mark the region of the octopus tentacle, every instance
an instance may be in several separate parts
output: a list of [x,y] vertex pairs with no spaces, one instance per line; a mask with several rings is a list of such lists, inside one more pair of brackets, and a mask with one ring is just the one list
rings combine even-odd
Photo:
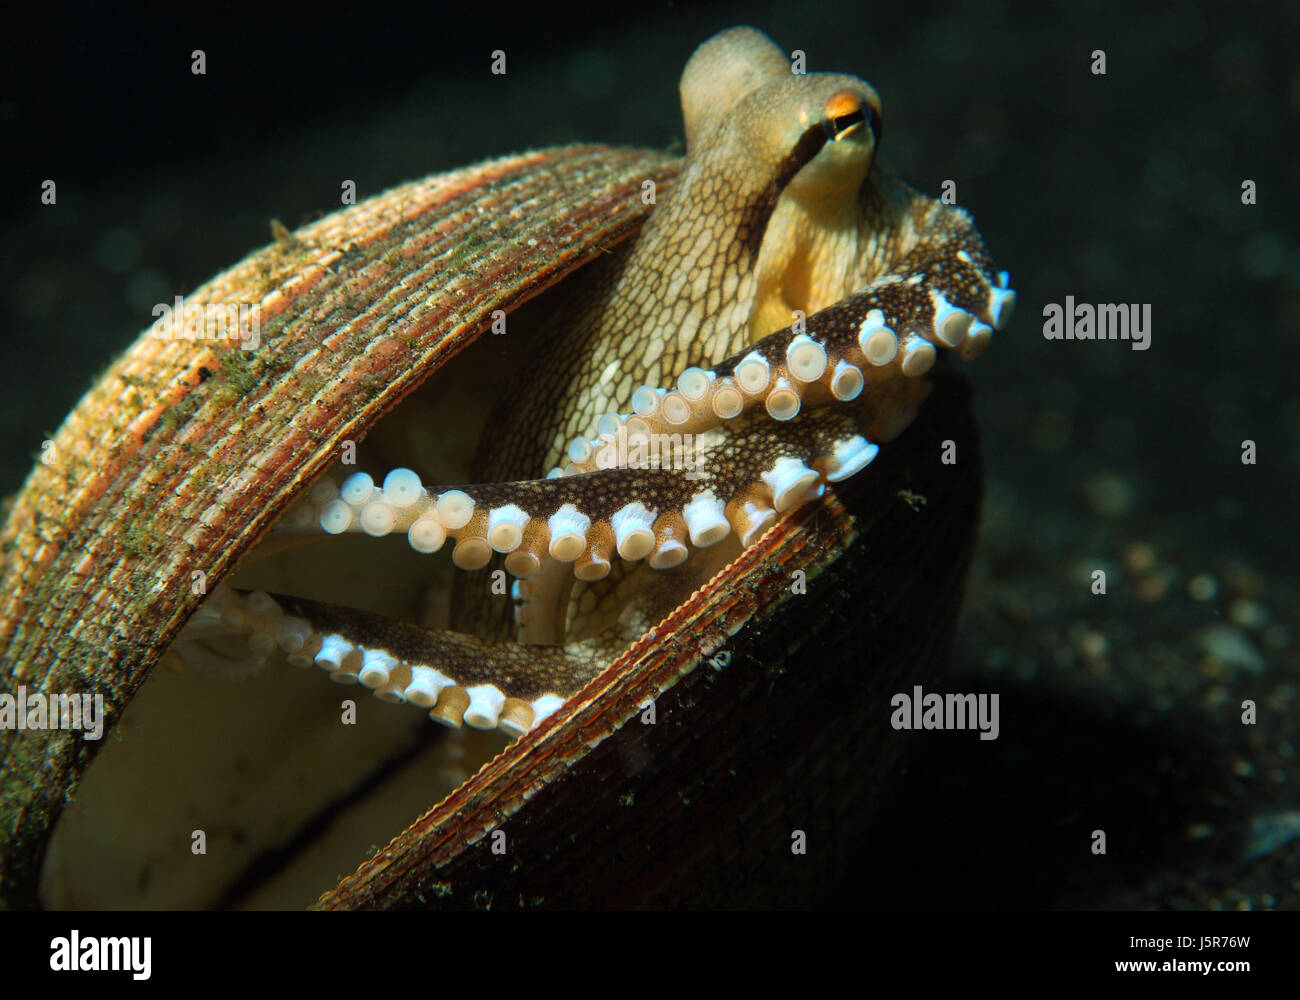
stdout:
[[[547,558],[573,564],[575,577],[588,582],[606,576],[614,554],[628,561],[646,560],[656,568],[671,568],[685,559],[684,541],[689,536],[698,546],[721,538],[713,529],[691,530],[691,524],[703,524],[699,495],[731,496],[759,486],[760,475],[767,474],[772,495],[763,499],[781,511],[794,504],[784,459],[803,462],[829,458],[793,441],[776,443],[783,454],[759,461],[755,475],[746,475],[749,462],[699,472],[694,482],[672,468],[617,468],[539,480],[469,485],[425,492],[422,498],[403,508],[391,506],[384,488],[369,484],[363,472],[344,482],[342,492],[319,508],[318,521],[328,533],[363,532],[377,537],[404,530],[413,549],[434,553],[454,539],[452,560],[460,569],[482,569],[495,551],[506,555],[505,567],[516,577],[530,578]],[[311,530],[301,512],[294,515],[289,529]],[[738,435],[734,443],[757,445],[757,432]],[[327,486],[312,493],[317,502],[333,492]],[[368,486],[369,497],[361,498],[361,486]]]
[[[514,736],[527,732],[613,660],[628,638],[616,627],[588,640],[545,646],[492,642],[450,631],[434,630],[343,607],[301,598],[219,588],[188,623],[171,651],[185,666],[242,671],[281,657],[296,666],[320,666],[335,682],[367,686],[382,700],[420,705],[441,725],[500,729]],[[759,416],[715,444],[718,467],[694,483],[669,469],[613,470],[513,484],[491,484],[442,493],[431,505],[435,513],[442,498],[454,492],[451,521],[462,521],[458,545],[485,537],[468,533],[485,519],[476,502],[510,494],[532,511],[517,538],[544,524],[546,538],[574,562],[576,579],[593,582],[609,574],[614,554],[664,569],[684,562],[690,545],[707,549],[733,532],[748,546],[784,512],[822,494],[825,482],[845,478],[868,464],[878,450],[858,433],[862,418],[871,419],[870,406],[799,417],[778,429]],[[511,594],[519,603],[521,637],[526,637],[531,602],[543,609],[560,595],[549,581],[518,580]],[[373,490],[370,503],[383,503],[384,490],[413,494],[413,483],[401,471]],[[353,477],[330,503],[359,498],[366,480]],[[587,500],[596,481],[602,482],[595,504]],[[549,532],[551,523],[585,531]],[[631,496],[649,497],[655,508],[641,501],[622,502]],[[746,478],[748,468],[763,469],[756,477]]]
[[[1008,323],[1016,294],[1005,287],[1006,274],[991,275],[981,242],[975,237],[964,248],[930,255],[909,278],[883,281],[808,318],[804,332],[789,326],[709,369],[687,368],[672,391],[643,386],[632,393],[633,415],[607,414],[596,423],[597,438],[577,438],[569,446],[570,465],[541,480],[426,489],[411,469],[392,470],[379,487],[367,473],[355,473],[339,487],[323,481],[287,521],[288,527],[311,530],[313,522],[327,533],[362,532],[376,537],[403,530],[414,550],[430,554],[454,539],[453,562],[462,569],[480,569],[500,552],[510,573],[523,579],[535,575],[547,559],[573,564],[576,579],[591,582],[609,574],[613,555],[668,570],[688,558],[687,542],[705,548],[735,530],[746,545],[782,513],[870,463],[880,442],[891,440],[910,422],[927,389],[918,379],[932,365],[935,345],[952,352]],[[797,433],[773,435],[761,425],[768,419],[787,426],[804,410],[837,404],[856,404],[853,426],[827,436],[812,423]],[[655,439],[657,468],[625,468],[630,451]],[[930,348],[922,365],[907,338]]]
[[[986,347],[993,331],[1009,323],[1015,292],[995,286],[987,288],[984,303],[976,314],[951,304],[941,291],[932,293],[929,303],[894,294],[900,284],[893,283],[862,292],[810,317],[801,333],[789,327],[763,338],[745,353],[730,357],[708,370],[692,367],[681,374],[673,390],[641,386],[632,393],[632,415],[607,414],[596,428],[601,437],[626,429],[629,433],[656,434],[699,432],[762,410],[776,421],[788,421],[806,407],[850,401],[893,377],[918,378],[929,370],[937,354],[921,344],[959,351],[970,361]],[[568,451],[574,471],[588,471],[595,466],[596,441],[575,440]],[[985,324],[977,315],[994,320]]]
[[509,735],[521,736],[554,712],[563,701],[610,662],[622,646],[615,635],[560,647],[528,647],[513,643],[493,643],[451,631],[436,631],[342,607],[299,598],[220,587],[187,625],[171,651],[186,666],[232,671],[260,667],[280,658],[297,667],[317,666],[339,684],[361,684],[384,702],[406,702],[428,709],[432,720],[452,728],[501,729]]
[[590,454],[564,474],[531,481],[425,488],[411,469],[394,469],[379,486],[367,473],[354,473],[340,487],[327,480],[314,487],[306,501],[286,518],[284,530],[364,533],[376,537],[403,531],[414,550],[434,553],[454,539],[453,562],[463,570],[485,567],[494,552],[506,554],[505,566],[515,577],[531,577],[547,559],[573,564],[576,578],[589,582],[607,575],[614,555],[665,570],[679,565],[687,556],[686,542],[704,548],[724,538],[731,527],[746,545],[779,514],[817,494],[823,480],[833,483],[857,472],[874,457],[876,444],[893,438],[912,417],[929,388],[918,380],[896,379],[883,383],[867,397],[854,396],[841,420],[833,420],[823,411],[771,422],[768,409],[756,405],[729,421],[725,430],[707,425],[685,434],[642,420],[655,438],[629,434],[630,421],[619,426],[617,437],[593,441]]

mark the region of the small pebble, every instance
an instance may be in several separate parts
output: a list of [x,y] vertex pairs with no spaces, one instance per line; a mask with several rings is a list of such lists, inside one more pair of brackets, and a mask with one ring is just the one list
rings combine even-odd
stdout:
[[1235,624],[1248,628],[1260,628],[1267,624],[1271,617],[1267,608],[1257,602],[1244,598],[1237,598],[1230,603],[1228,610],[1228,617]]
[[1218,581],[1210,574],[1198,574],[1190,579],[1188,585],[1188,593],[1191,598],[1199,602],[1210,602],[1218,595]]
[[1204,630],[1200,637],[1200,644],[1206,655],[1216,660],[1225,667],[1242,669],[1254,673],[1262,673],[1266,668],[1266,662],[1246,633],[1235,627],[1224,624],[1215,624]]
[[1101,516],[1112,517],[1123,516],[1131,511],[1135,502],[1135,490],[1126,480],[1115,474],[1106,473],[1094,477],[1085,484],[1085,493],[1093,512]]
[[1128,568],[1135,572],[1146,572],[1156,565],[1156,550],[1150,545],[1144,542],[1132,543],[1126,550],[1124,557]]
[[1173,574],[1169,572],[1158,572],[1143,578],[1138,582],[1137,589],[1138,596],[1142,601],[1150,603],[1158,602],[1166,596],[1169,586],[1173,579]]
[[1278,812],[1256,815],[1251,821],[1248,839],[1244,854],[1244,860],[1248,863],[1262,858],[1300,836],[1300,810],[1287,810]]
[[1108,640],[1103,634],[1089,630],[1082,635],[1079,642],[1079,648],[1084,655],[1093,658],[1100,658],[1108,653],[1109,645]]

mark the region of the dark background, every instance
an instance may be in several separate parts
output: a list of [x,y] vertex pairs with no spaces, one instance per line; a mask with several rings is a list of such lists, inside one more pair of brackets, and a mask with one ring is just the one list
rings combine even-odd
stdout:
[[[953,663],[927,689],[1002,693],[1002,738],[989,744],[963,732],[913,736],[879,826],[861,849],[876,874],[844,900],[866,906],[1295,908],[1300,898],[1300,765],[1296,764],[1297,658],[1294,512],[1300,489],[1300,401],[1294,389],[1300,297],[1296,145],[1300,74],[1291,51],[1300,31],[1300,4],[1153,5],[1070,3],[640,5],[517,9],[488,5],[283,11],[210,4],[148,14],[89,4],[6,27],[0,115],[4,154],[0,494],[16,491],[41,444],[98,374],[151,321],[150,306],[187,292],[268,240],[273,217],[292,228],[337,208],[341,180],[356,180],[359,199],[404,180],[517,150],[580,140],[664,147],[681,140],[675,81],[692,49],[719,28],[749,22],[807,55],[808,69],[853,72],[872,81],[885,103],[884,163],[931,194],[950,178],[1021,297],[1017,320],[972,369],[988,473],[984,523]],[[1087,302],[1151,303],[1155,335],[1146,353],[1120,343],[1045,342],[1041,309],[1068,296]],[[1100,827],[1110,836],[1107,857],[1091,856],[1088,837]],[[507,51],[508,75],[489,75],[489,52]],[[58,182],[58,206],[39,205],[43,179]],[[1239,724],[1243,698],[1259,704],[1259,724]],[[207,76],[190,74],[192,49],[206,50]],[[1107,570],[1107,596],[1089,592],[1093,570]],[[1257,183],[1258,205],[1241,205],[1241,182]],[[1241,464],[1242,440],[1256,441],[1258,464]],[[1090,73],[1093,49],[1106,51],[1107,75]]]

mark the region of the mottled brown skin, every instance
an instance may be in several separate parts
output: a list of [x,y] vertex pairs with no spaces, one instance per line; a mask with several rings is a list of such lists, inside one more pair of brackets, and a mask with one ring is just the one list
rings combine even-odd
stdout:
[[[850,76],[826,74],[792,75],[787,59],[766,37],[748,28],[726,31],[702,45],[686,66],[681,87],[688,146],[685,165],[671,192],[659,202],[635,243],[578,277],[586,284],[578,311],[557,317],[542,334],[536,374],[520,398],[503,401],[494,423],[507,434],[485,436],[478,471],[488,481],[539,475],[559,463],[567,441],[590,431],[601,414],[626,411],[636,386],[665,384],[690,365],[710,365],[791,322],[793,308],[812,314],[864,286],[880,271],[903,227],[901,206],[876,197],[861,184],[874,157],[875,138],[865,127],[838,142],[823,144],[816,161],[805,166],[815,177],[788,181],[779,208],[770,189],[806,130],[820,131],[826,100],[844,90],[879,109],[879,100],[867,83]],[[792,281],[800,270],[815,274],[814,282]]]
[[[688,151],[682,173],[658,203],[638,238],[569,281],[569,306],[536,333],[536,355],[518,392],[503,393],[481,438],[474,471],[481,485],[462,487],[476,501],[476,519],[452,537],[483,536],[487,510],[513,503],[527,514],[532,538],[561,504],[572,503],[593,522],[587,540],[608,557],[613,539],[609,518],[624,505],[638,501],[659,515],[657,532],[681,530],[674,517],[704,489],[726,502],[772,500],[762,476],[784,457],[815,465],[850,437],[886,442],[910,422],[926,386],[898,360],[875,367],[866,363],[856,337],[868,315],[878,315],[900,339],[952,349],[936,329],[936,294],[978,323],[1002,326],[998,284],[982,242],[965,211],[929,199],[892,178],[876,162],[881,103],[869,84],[849,75],[792,73],[784,54],[760,32],[739,27],[715,36],[698,49],[683,73],[681,92]],[[481,600],[482,588],[462,587],[453,602],[454,637],[429,632],[422,650],[414,632],[403,629],[400,656],[438,668],[462,685],[494,676],[506,696],[570,695],[740,551],[736,533],[677,568],[657,570],[613,556],[608,578],[575,583],[572,566],[545,558],[524,603],[533,623],[519,637],[566,648],[536,654],[536,677],[507,638],[513,628],[507,602]],[[706,434],[701,477],[688,480],[681,471],[568,468],[565,478],[538,480],[551,466],[563,466],[567,442],[592,435],[602,414],[628,413],[635,388],[668,386],[691,365],[729,376],[750,350],[757,350],[779,374],[792,337],[806,329],[836,361],[860,365],[865,387],[851,403],[833,399],[823,381],[796,385],[805,408],[796,420],[774,421],[752,397],[740,419],[697,422],[693,431]],[[296,611],[318,628],[362,641],[383,631],[300,601]]]

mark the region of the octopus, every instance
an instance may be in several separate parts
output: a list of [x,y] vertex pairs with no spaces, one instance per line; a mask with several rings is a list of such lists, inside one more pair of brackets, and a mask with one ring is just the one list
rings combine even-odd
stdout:
[[512,579],[508,602],[462,586],[452,594],[449,628],[435,628],[301,597],[222,585],[201,606],[171,648],[173,661],[198,666],[264,665],[276,657],[370,689],[383,700],[416,704],[442,725],[528,733],[786,514],[868,468],[880,449],[904,432],[931,390],[926,375],[944,354],[974,361],[1010,319],[1017,296],[994,266],[969,214],[895,180],[877,161],[883,126],[880,97],[869,84],[851,75],[792,72],[790,60],[766,35],[745,27],[723,31],[696,49],[680,80],[687,155],[678,180],[660,197],[639,235],[569,280],[580,283],[570,306],[543,324],[524,380],[496,402],[478,442],[472,485],[427,483],[411,468],[394,468],[378,482],[365,472],[321,479],[283,518],[273,534],[283,541],[404,533],[415,559],[447,549],[458,571],[502,570]]

